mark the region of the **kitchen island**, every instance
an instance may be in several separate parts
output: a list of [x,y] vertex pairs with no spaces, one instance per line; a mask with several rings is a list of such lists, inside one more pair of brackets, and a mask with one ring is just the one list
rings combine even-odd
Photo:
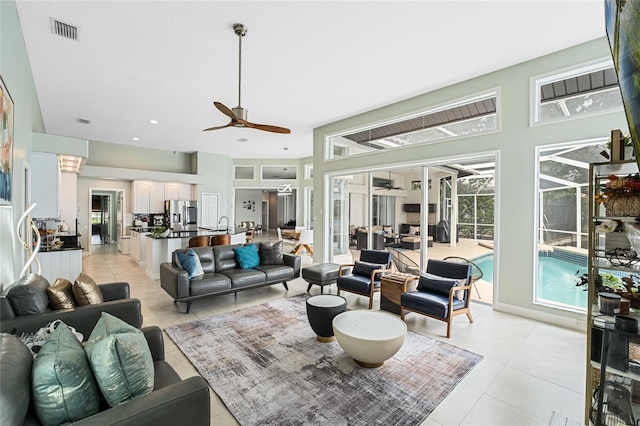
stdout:
[[[82,270],[82,253],[83,249],[81,246],[63,247],[61,248],[52,248],[42,247],[36,255],[41,267],[40,275],[44,276],[52,286],[58,278],[63,278],[68,280],[73,283]],[[33,271],[37,273],[37,266],[34,261],[31,266]]]
[[199,228],[199,231],[181,231],[171,232],[168,236],[155,238],[152,234],[146,235],[146,255],[145,274],[151,279],[155,280],[160,278],[160,264],[163,262],[171,262],[172,253],[177,249],[188,247],[189,239],[195,236],[204,235],[211,235],[211,236],[229,233],[245,232],[245,228]]

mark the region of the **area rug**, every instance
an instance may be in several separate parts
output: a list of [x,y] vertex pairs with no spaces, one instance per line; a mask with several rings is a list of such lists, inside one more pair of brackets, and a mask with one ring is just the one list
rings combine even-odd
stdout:
[[165,328],[166,332],[209,384],[241,425],[320,425],[411,425],[420,423],[483,357],[476,354],[409,331],[402,349],[380,368],[368,369],[358,366],[346,355],[337,342],[325,343],[318,342],[306,319],[306,295],[299,295],[208,318]]

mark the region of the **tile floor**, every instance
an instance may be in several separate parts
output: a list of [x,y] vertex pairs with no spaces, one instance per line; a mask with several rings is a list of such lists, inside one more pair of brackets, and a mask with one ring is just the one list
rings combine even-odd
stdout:
[[[463,315],[455,319],[451,339],[445,339],[446,323],[413,314],[407,316],[407,325],[413,331],[482,354],[484,358],[431,414],[422,425],[548,425],[553,412],[582,424],[583,417],[586,337],[584,333],[554,326],[511,315],[493,311],[490,306],[474,303],[472,309],[475,322],[471,325]],[[130,282],[132,297],[141,299],[145,325],[170,326],[305,292],[308,284],[300,278],[289,283],[289,292],[279,285],[237,293],[237,297],[226,295],[193,302],[190,314],[184,314],[185,304],[175,303],[160,287],[159,280],[150,280],[139,266],[128,256],[119,254],[113,246],[94,246],[92,256],[83,257],[83,270],[100,283],[114,281]],[[165,340],[167,359],[183,378],[199,374],[167,336]],[[211,391],[211,425],[237,425],[236,421],[215,394]],[[343,292],[351,308],[366,309],[368,303],[365,298]],[[311,257],[304,255],[303,265],[311,264]],[[321,290],[315,285],[310,292],[316,295]],[[379,298],[375,299],[374,310],[379,307]],[[335,285],[329,289],[335,294]]]

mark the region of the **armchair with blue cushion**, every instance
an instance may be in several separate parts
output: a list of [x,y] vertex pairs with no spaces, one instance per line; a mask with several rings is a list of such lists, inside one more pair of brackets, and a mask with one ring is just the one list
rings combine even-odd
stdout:
[[[374,292],[379,291],[380,285],[380,279],[382,275],[391,272],[391,267],[392,257],[390,252],[379,250],[361,250],[360,259],[352,264],[344,264],[340,266],[338,274],[337,285],[337,294],[340,295],[341,290],[369,297],[369,309],[372,309]],[[347,275],[348,269],[351,269],[351,273]]]
[[470,310],[471,287],[470,278],[472,265],[439,260],[429,259],[427,264],[426,273],[421,273],[416,291],[403,293],[401,297],[401,317],[404,321],[406,311],[414,312],[447,322],[447,332],[446,337],[450,338],[452,320],[456,315],[466,314],[470,322],[474,322]]

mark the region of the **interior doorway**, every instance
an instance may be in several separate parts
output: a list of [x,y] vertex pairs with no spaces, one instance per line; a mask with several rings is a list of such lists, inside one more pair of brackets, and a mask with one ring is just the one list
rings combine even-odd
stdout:
[[91,198],[91,245],[110,244],[112,233],[110,228],[111,214],[110,216],[111,194],[93,194]]

